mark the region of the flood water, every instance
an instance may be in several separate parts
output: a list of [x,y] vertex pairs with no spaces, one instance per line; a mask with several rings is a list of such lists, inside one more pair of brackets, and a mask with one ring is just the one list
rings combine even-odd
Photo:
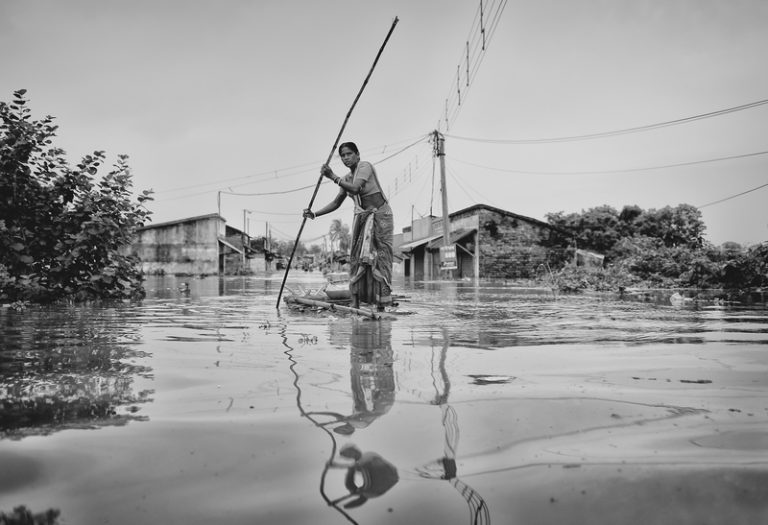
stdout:
[[[114,307],[72,306],[0,309],[0,514],[24,504],[33,514],[56,508],[60,524],[520,524],[768,524],[768,313],[764,296],[732,303],[713,296],[670,300],[670,292],[620,297],[609,295],[556,296],[550,291],[458,282],[395,286],[400,305],[392,318],[373,321],[347,315],[275,307],[282,274],[273,276],[189,279],[190,293],[179,292],[181,278],[151,278],[145,302]],[[320,288],[320,273],[295,272],[287,280],[291,290]]]

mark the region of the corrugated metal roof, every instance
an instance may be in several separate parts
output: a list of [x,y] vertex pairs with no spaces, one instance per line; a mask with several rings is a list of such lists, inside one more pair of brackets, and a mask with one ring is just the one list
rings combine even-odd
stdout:
[[[462,229],[451,232],[449,239],[451,244],[455,243],[461,240],[467,236],[473,234],[478,231],[475,229]],[[442,245],[442,240],[443,236],[441,234],[438,238],[431,241],[430,242],[427,247],[429,249],[435,248]]]
[[235,246],[227,241],[223,238],[222,237],[218,237],[218,241],[238,253],[242,254],[243,250],[242,249]]
[[412,249],[422,245],[426,244],[435,239],[443,237],[440,235],[435,235],[407,243],[406,243],[398,247],[398,251],[403,252],[411,251]]

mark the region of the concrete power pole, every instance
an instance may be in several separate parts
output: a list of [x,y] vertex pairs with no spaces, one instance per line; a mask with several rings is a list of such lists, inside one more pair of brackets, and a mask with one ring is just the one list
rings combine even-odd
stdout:
[[[437,129],[434,133],[435,147],[435,154],[439,157],[441,180],[442,214],[443,230],[443,246],[445,250],[441,251],[441,265],[445,254],[450,244],[450,231],[448,201],[446,179],[445,160],[444,137]],[[448,279],[453,279],[453,274],[452,270],[447,270],[447,275]]]
[[246,224],[247,222],[246,217],[249,210],[243,208],[243,219],[242,242],[242,273],[245,273],[247,261],[246,260],[246,244],[248,240]]

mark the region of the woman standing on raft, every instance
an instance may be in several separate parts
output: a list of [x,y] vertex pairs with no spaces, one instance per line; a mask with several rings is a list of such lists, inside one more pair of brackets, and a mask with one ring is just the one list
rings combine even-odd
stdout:
[[337,176],[326,163],[321,168],[321,174],[332,181],[340,187],[339,193],[329,204],[315,212],[305,208],[303,217],[311,219],[333,212],[340,207],[347,196],[351,197],[355,204],[352,239],[350,278],[350,290],[352,297],[352,306],[358,309],[360,303],[375,304],[379,312],[392,303],[391,286],[393,255],[393,236],[394,224],[392,211],[388,202],[384,195],[373,165],[366,161],[361,161],[358,147],[353,142],[345,142],[339,146],[338,151],[343,163],[351,171],[343,177]]

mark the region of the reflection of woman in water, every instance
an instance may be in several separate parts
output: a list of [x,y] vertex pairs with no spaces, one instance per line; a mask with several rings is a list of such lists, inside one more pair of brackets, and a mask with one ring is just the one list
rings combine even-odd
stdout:
[[[320,493],[323,500],[353,524],[358,524],[344,509],[358,507],[369,499],[382,495],[398,482],[399,478],[396,467],[374,452],[361,452],[355,445],[347,444],[339,450],[341,461],[337,459],[337,438],[327,425],[342,422],[340,426],[333,429],[336,433],[349,434],[357,428],[364,428],[380,415],[388,411],[394,400],[394,380],[392,369],[391,325],[383,323],[354,324],[350,340],[352,390],[355,410],[351,416],[330,412],[310,412],[305,410],[302,403],[302,390],[300,386],[300,376],[296,370],[297,362],[293,355],[293,348],[288,344],[285,327],[280,331],[290,364],[290,369],[295,377],[294,385],[297,390],[296,404],[300,413],[328,435],[331,441],[331,452],[320,477]],[[331,468],[347,468],[344,484],[349,494],[333,500],[326,493],[326,476]],[[317,415],[331,415],[335,419],[324,424],[317,419]]]
[[[353,409],[350,415],[327,411],[307,412],[307,416],[332,436],[329,427],[337,434],[349,435],[372,424],[377,418],[387,413],[395,401],[395,385],[393,367],[393,354],[391,342],[391,323],[387,321],[369,322],[352,322],[352,330],[349,335],[350,353],[350,375]],[[375,452],[363,452],[353,444],[346,444],[339,450],[339,458],[332,457],[326,464],[322,477],[321,486],[325,484],[325,477],[330,468],[347,468],[344,484],[348,494],[327,502],[343,513],[339,505],[346,509],[358,507],[369,499],[382,495],[398,482],[399,478],[396,467]],[[315,421],[316,416],[330,416],[332,420],[322,423]]]
[[329,467],[336,467],[347,468],[347,473],[345,479],[345,485],[349,494],[336,499],[331,503],[335,505],[350,498],[356,497],[355,499],[343,504],[344,508],[353,508],[362,505],[369,499],[382,495],[398,482],[399,478],[396,467],[378,454],[371,452],[361,452],[355,445],[347,444],[341,448],[339,455],[352,461],[351,465],[345,462],[333,461],[329,462]]
[[392,365],[394,360],[391,342],[391,322],[383,320],[376,322],[353,322],[350,337],[350,377],[353,402],[353,411],[349,416],[334,412],[310,412],[314,415],[332,416],[334,420],[324,423],[324,425],[338,425],[333,427],[334,432],[345,435],[351,434],[372,424],[375,420],[389,411],[395,400],[395,383]]

